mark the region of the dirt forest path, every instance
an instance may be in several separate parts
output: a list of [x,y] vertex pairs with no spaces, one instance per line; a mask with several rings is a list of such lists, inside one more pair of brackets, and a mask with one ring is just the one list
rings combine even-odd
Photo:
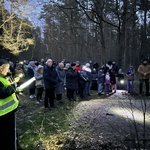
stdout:
[[[71,110],[71,116],[69,119],[69,124],[73,138],[70,142],[70,144],[68,140],[65,144],[64,142],[64,147],[60,150],[72,150],[76,149],[83,150],[99,150],[103,149],[105,150],[114,149],[112,150],[121,149],[134,149],[143,148],[143,140],[144,142],[144,147],[148,148],[150,149],[150,97],[141,97],[137,95],[131,96],[125,93],[121,90],[117,90],[117,92],[113,94],[106,97],[100,96],[99,98],[97,94],[92,95],[92,99],[74,102],[73,106]],[[18,116],[17,121],[18,119],[18,124],[22,124],[26,123],[30,121],[31,122],[32,115],[37,113],[39,116],[43,114],[43,108],[35,103],[35,99],[29,102],[29,100],[23,100],[19,110]],[[57,109],[56,107],[55,111],[62,111]]]
[[[117,90],[117,92],[105,98],[93,99],[89,101],[85,101],[78,103],[78,104],[74,109],[74,114],[76,114],[76,132],[79,132],[79,134],[84,133],[86,132],[91,138],[91,140],[98,141],[111,144],[112,143],[116,143],[116,145],[123,145],[124,149],[127,148],[129,149],[138,147],[139,148],[144,139],[146,141],[145,146],[150,148],[150,138],[149,140],[150,134],[150,102],[149,98],[145,97],[143,98],[136,96],[133,97],[128,94],[126,94],[121,90]],[[144,111],[145,113],[145,120],[144,117]],[[139,143],[137,145],[137,139]]]

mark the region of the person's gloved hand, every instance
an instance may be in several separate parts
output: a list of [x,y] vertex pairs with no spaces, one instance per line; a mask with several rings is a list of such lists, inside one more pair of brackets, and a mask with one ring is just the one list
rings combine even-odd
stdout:
[[14,80],[17,84],[18,81],[19,83],[20,77],[15,77]]
[[17,84],[16,82],[12,82],[10,86],[14,89],[16,90]]
[[16,92],[14,93],[18,94],[24,90],[19,87],[17,87],[16,90]]

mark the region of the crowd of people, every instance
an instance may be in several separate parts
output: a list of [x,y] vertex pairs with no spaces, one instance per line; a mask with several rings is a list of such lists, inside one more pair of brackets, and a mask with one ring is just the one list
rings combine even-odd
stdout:
[[77,94],[80,99],[83,99],[89,96],[90,96],[91,90],[97,90],[99,96],[103,94],[108,94],[113,91],[114,92],[116,92],[117,87],[116,86],[116,77],[118,73],[119,69],[114,61],[112,62],[110,61],[103,66],[99,67],[99,64],[97,63],[92,64],[92,62],[90,62],[82,64],[81,65],[79,61],[73,62],[71,63],[64,60],[58,63],[57,63],[51,59],[46,60],[48,61],[41,60],[41,61],[33,60],[28,62],[26,59],[24,62],[15,61],[17,62],[14,65],[11,61],[10,64],[11,68],[10,68],[12,76],[14,76],[15,77],[21,75],[19,74],[23,74],[23,78],[16,84],[20,85],[24,81],[30,79],[35,76],[36,80],[36,81],[29,85],[29,98],[31,99],[36,98],[38,103],[44,102],[44,107],[47,108],[55,107],[54,104],[54,99],[55,99],[61,103],[64,101],[62,101],[62,97],[66,92],[66,95],[69,101],[75,101]]
[[[104,65],[101,66],[97,63],[92,64],[92,61],[82,64],[78,61],[70,63],[63,60],[61,62],[57,63],[51,59],[38,61],[36,60],[29,61],[25,60],[22,62],[18,61],[18,60],[14,63],[8,59],[0,59],[0,125],[0,134],[1,148],[4,149],[15,150],[17,146],[16,138],[16,134],[15,113],[18,107],[19,102],[17,98],[16,94],[20,92],[17,87],[29,79],[34,77],[35,81],[30,84],[28,88],[29,92],[28,94],[30,99],[36,98],[36,104],[43,103],[45,110],[49,110],[52,108],[56,107],[55,102],[55,98],[58,102],[63,103],[63,95],[66,94],[69,102],[76,101],[77,94],[80,99],[85,99],[91,95],[91,90],[96,90],[99,96],[103,95],[109,95],[109,93],[115,93],[117,89],[117,79],[124,78],[124,75],[127,79],[127,91],[132,94],[133,90],[135,71],[134,67],[130,66],[128,70],[124,74],[122,71],[116,64],[115,61],[109,61]],[[149,91],[150,66],[145,58],[137,69],[139,80],[139,94],[142,95],[150,96]],[[2,132],[6,130],[8,132]],[[145,89],[144,86],[144,82],[145,84]]]
[[[126,77],[127,81],[127,93],[133,93],[133,86],[135,75],[135,71],[134,67],[130,65],[128,70],[124,74],[118,66],[115,61],[109,61],[105,64],[101,66],[97,63],[92,63],[92,61],[82,64],[78,61],[72,63],[65,61],[65,59],[60,62],[56,62],[51,59],[44,61],[42,58],[40,61],[34,60],[30,61],[24,60],[22,63],[17,60],[14,64],[10,61],[9,61],[11,68],[11,72],[14,77],[18,76],[22,73],[24,77],[20,79],[19,83],[16,83],[19,85],[30,78],[35,77],[36,81],[29,85],[29,98],[31,99],[36,98],[36,104],[43,102],[45,108],[55,107],[54,102],[55,99],[61,103],[63,103],[62,97],[65,93],[69,101],[75,101],[77,96],[81,99],[88,98],[86,97],[90,96],[91,90],[96,90],[99,96],[102,95],[108,95],[111,93],[115,93],[117,89],[117,79]],[[149,94],[149,87],[150,69],[147,60],[145,59],[136,71],[139,73],[140,82],[139,89],[139,94],[144,94],[143,86],[144,81],[146,85],[146,90],[145,95],[148,96]],[[147,62],[147,66],[143,64]],[[142,73],[146,71],[146,75]]]

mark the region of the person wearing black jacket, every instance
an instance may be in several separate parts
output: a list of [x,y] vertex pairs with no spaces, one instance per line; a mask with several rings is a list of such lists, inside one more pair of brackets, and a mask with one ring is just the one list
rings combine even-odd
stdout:
[[18,107],[19,103],[15,93],[16,91],[16,82],[20,81],[18,77],[13,80],[13,83],[12,81],[12,77],[8,76],[6,76],[9,71],[9,68],[10,66],[7,60],[1,59],[0,60],[0,149],[3,150],[17,150],[16,126],[15,117],[15,113]]
[[67,97],[69,100],[70,101],[76,100],[75,99],[75,91],[78,90],[78,74],[75,69],[76,64],[74,63],[73,62],[67,72],[66,77],[66,85],[67,93]]
[[45,91],[44,106],[45,108],[54,107],[55,91],[56,86],[57,82],[57,73],[55,68],[54,68],[52,59],[48,59],[45,66],[44,65],[43,75],[44,85]]
[[87,72],[85,71],[85,67],[82,67],[81,71],[79,72],[78,83],[79,87],[78,88],[80,98],[83,99],[85,96],[85,87],[88,77],[87,76]]
[[[34,77],[35,69],[36,71],[37,66],[36,66],[34,61],[30,61],[28,65],[27,74],[28,79],[32,79],[30,78]],[[35,85],[35,81],[33,82],[29,85],[29,95],[31,96],[28,96],[32,99],[36,97],[35,90],[36,89]]]

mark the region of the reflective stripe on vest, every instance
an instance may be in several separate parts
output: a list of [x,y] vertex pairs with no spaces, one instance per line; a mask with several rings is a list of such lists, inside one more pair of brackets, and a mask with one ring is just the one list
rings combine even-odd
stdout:
[[[15,93],[14,93],[8,97],[4,99],[0,99],[0,116],[2,116],[14,110],[18,107],[18,103],[19,103],[16,97]],[[4,86],[6,87],[10,85],[10,82],[4,78],[0,77],[0,82],[3,83]]]
[[13,100],[1,106],[0,107],[0,111],[5,109],[13,105],[14,103],[15,105],[15,100]]

